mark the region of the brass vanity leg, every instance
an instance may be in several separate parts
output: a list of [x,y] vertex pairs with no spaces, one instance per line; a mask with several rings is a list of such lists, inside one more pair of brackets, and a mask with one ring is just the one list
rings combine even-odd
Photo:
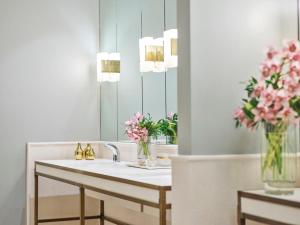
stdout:
[[237,213],[238,225],[246,225],[246,219],[243,217],[241,207],[241,192],[238,192],[238,200]]
[[142,204],[141,203],[140,212],[144,212],[144,205]]
[[246,225],[246,220],[243,218],[241,218],[239,224],[242,225]]
[[36,173],[34,177],[35,189],[34,205],[34,224],[37,225],[38,225],[38,176]]
[[166,213],[167,209],[166,202],[166,191],[163,189],[160,190],[159,199],[159,208],[160,216],[160,220],[159,224],[162,225],[166,225],[167,223]]
[[100,221],[100,225],[104,225],[105,219],[104,221],[105,214],[104,216],[105,213],[104,202],[102,199],[100,202],[100,217],[101,215]]
[[80,225],[85,225],[85,191],[83,187],[80,187]]

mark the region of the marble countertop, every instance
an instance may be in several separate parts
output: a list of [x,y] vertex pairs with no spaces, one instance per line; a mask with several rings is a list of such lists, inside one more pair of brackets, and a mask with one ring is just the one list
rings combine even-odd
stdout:
[[69,169],[75,172],[81,173],[84,172],[89,174],[109,176],[110,177],[142,183],[152,185],[164,187],[172,187],[171,169],[162,169],[150,170],[142,169],[138,168],[128,167],[129,162],[125,162],[113,163],[112,160],[100,159],[90,161],[86,160],[44,160],[36,161],[37,164],[40,164],[45,166],[56,167],[63,169]]
[[295,188],[294,193],[295,194],[287,195],[273,195],[265,193],[265,191],[263,190],[246,191],[242,191],[244,192],[257,195],[268,197],[276,199],[280,199],[290,201],[296,202],[300,202],[300,188]]

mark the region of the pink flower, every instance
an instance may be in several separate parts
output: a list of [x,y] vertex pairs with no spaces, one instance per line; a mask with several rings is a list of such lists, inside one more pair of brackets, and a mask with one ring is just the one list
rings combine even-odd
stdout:
[[254,116],[254,121],[257,122],[264,119],[266,113],[263,107],[258,107],[260,108],[256,108],[252,110],[252,112],[255,117]]
[[275,101],[278,101],[279,102],[285,99],[287,99],[288,96],[287,95],[286,91],[282,89],[276,92]]
[[273,60],[271,61],[270,61],[269,65],[270,69],[270,73],[271,75],[275,73],[279,73],[280,72],[282,68],[281,69],[282,65],[281,67],[281,62],[277,60]]
[[276,56],[278,53],[277,49],[276,51],[274,47],[270,46],[271,47],[268,47],[265,51],[266,58],[269,60],[272,60],[274,56]]
[[266,106],[270,106],[273,103],[275,92],[271,86],[267,87],[269,88],[263,90],[261,93],[261,95],[262,103],[259,103]]
[[243,120],[242,124],[246,127],[252,130],[253,129],[254,129],[255,124],[256,123],[251,120],[247,119],[246,119],[244,120]]
[[284,109],[280,111],[278,115],[280,116],[278,117],[287,118],[293,113],[293,110],[289,107],[288,107],[284,108]]
[[297,53],[292,54],[291,59],[293,61],[300,61],[300,53],[299,52],[295,52]]
[[266,78],[270,76],[271,70],[267,62],[263,62],[260,66],[260,70],[261,74],[264,78]]
[[135,118],[139,121],[140,121],[145,117],[139,112],[138,111],[135,115]]
[[275,73],[279,73],[281,71],[282,67],[281,62],[279,60],[271,59],[273,60],[268,60],[261,63],[260,68],[261,75],[263,76],[263,79],[267,78]]
[[284,103],[283,102],[287,99],[286,92],[285,90],[278,90],[280,91],[276,91],[274,95],[273,110],[276,111],[280,110],[283,106]]
[[292,76],[300,76],[300,62],[298,61],[295,61],[291,62],[289,70],[289,75]]
[[234,113],[234,118],[239,119],[237,120],[243,121],[245,117],[244,111],[243,111],[240,107],[236,109]]
[[263,81],[259,81],[254,87],[254,88],[251,94],[251,97],[259,97],[264,89],[265,89],[265,82]]
[[141,141],[145,141],[145,143],[148,139],[148,131],[146,128],[142,128],[140,124],[144,117],[141,113],[136,113],[134,116],[134,117],[127,121],[125,123],[126,128],[125,129],[125,133],[127,134],[128,138],[137,143]]
[[299,124],[299,117],[297,117],[297,113],[291,108],[288,106],[284,108],[278,113],[278,118],[286,122],[293,124]]
[[169,112],[167,115],[167,119],[172,120],[174,115],[174,113],[173,112]]
[[287,76],[284,81],[283,86],[286,91],[287,91],[288,95],[290,98],[296,95],[296,93],[297,95],[300,89],[299,78],[300,77],[293,77]]
[[285,41],[282,49],[277,51],[272,46],[265,50],[266,59],[260,64],[260,79],[258,79],[258,83],[254,85],[253,90],[250,96],[246,101],[245,106],[247,109],[252,108],[251,112],[254,116],[254,118],[250,117],[249,115],[244,113],[243,108],[238,108],[235,112],[234,118],[246,127],[252,129],[260,122],[264,122],[271,123],[275,125],[280,122],[283,121],[293,124],[300,121],[300,117],[297,112],[290,106],[291,102],[290,99],[296,96],[300,98],[300,45],[298,41]]
[[283,41],[284,45],[284,51],[288,51],[290,53],[294,53],[298,51],[299,51],[299,42],[294,40],[285,40]]

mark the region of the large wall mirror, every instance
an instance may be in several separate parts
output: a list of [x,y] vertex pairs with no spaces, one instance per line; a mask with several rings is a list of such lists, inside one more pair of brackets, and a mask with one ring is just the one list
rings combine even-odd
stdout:
[[140,72],[139,40],[144,37],[149,37],[158,38],[164,36],[164,31],[177,28],[177,17],[176,0],[100,0],[100,52],[116,52],[120,53],[120,81],[115,83],[105,82],[101,83],[101,140],[114,141],[124,141],[128,140],[124,131],[124,122],[130,118],[136,112],[140,112],[144,114],[150,113],[154,120],[158,120],[165,117],[168,112],[177,112],[177,68],[168,68],[166,72]]

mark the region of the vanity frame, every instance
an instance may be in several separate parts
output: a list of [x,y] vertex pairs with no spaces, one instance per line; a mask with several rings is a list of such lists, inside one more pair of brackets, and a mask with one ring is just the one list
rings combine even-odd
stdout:
[[300,220],[300,189],[296,187],[294,195],[278,196],[265,194],[264,190],[250,191],[238,191],[238,225],[246,225],[246,220],[249,220],[271,225],[290,225],[299,224]]
[[[171,186],[161,186],[144,183],[131,180],[94,173],[70,168],[41,162],[35,162],[34,181],[34,225],[53,222],[74,221],[80,221],[80,225],[85,225],[86,220],[100,219],[100,225],[104,225],[104,220],[118,225],[131,225],[129,224],[107,216],[105,214],[104,200],[100,200],[100,210],[99,215],[91,216],[85,216],[85,191],[88,190],[110,196],[136,203],[141,205],[141,212],[143,212],[143,207],[147,206],[159,209],[159,225],[167,225],[167,210],[171,208],[171,203],[167,203],[167,193],[171,190]],[[78,187],[80,194],[80,216],[78,217],[55,218],[47,219],[39,219],[39,200],[38,202],[39,194],[39,177],[43,177],[54,180]],[[112,191],[88,185],[84,182],[78,182],[73,179],[67,179],[64,177],[57,174],[52,176],[51,173],[41,172],[38,167],[48,168],[53,170],[91,177],[101,180],[106,180],[110,182],[129,185],[133,187],[141,188],[157,192],[159,198],[158,202],[151,201]]]

